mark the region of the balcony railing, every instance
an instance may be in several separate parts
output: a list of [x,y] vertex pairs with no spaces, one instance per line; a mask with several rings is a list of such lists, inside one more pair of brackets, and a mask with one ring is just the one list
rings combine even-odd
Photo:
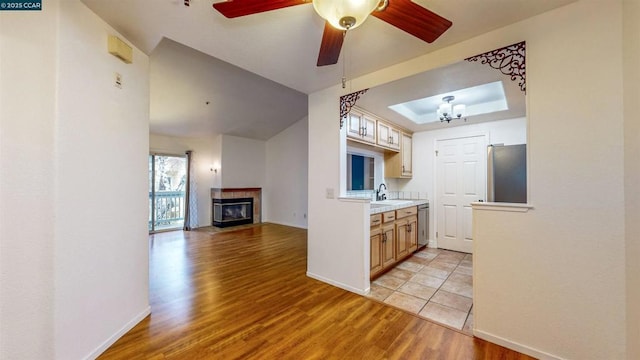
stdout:
[[[179,228],[183,226],[185,209],[185,191],[155,191],[155,208],[153,204],[153,194],[149,191],[149,230],[153,229],[157,230],[173,228]],[[155,220],[155,226],[152,227],[152,222]],[[153,219],[151,214],[155,214],[155,219]]]

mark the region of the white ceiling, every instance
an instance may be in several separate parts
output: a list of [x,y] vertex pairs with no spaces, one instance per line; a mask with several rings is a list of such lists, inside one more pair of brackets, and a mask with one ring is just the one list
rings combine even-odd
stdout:
[[307,95],[197,51],[186,46],[165,38],[160,43],[151,54],[150,71],[150,133],[187,137],[200,137],[204,135],[225,134],[256,139],[268,139],[307,115],[308,109]]
[[[412,131],[421,131],[491,121],[517,118],[526,116],[526,98],[517,81],[511,81],[509,77],[504,75],[499,71],[479,62],[461,61],[453,64],[398,80],[369,89],[357,102],[357,106],[391,121]],[[455,103],[464,103],[471,106],[467,109],[471,114],[467,117],[467,121],[453,120],[449,123],[442,123],[438,121],[434,123],[417,124],[393,110],[389,106],[413,100],[432,97],[438,95],[438,104],[442,102],[440,95],[456,95]],[[474,87],[501,81],[508,110],[487,112],[483,114],[473,115],[473,106],[481,106],[488,102],[500,100],[501,95],[491,91],[484,91],[480,94],[476,93]],[[433,103],[431,112],[435,112],[437,104]],[[423,109],[426,114],[429,109]]]
[[[255,138],[264,138],[285,128],[303,116],[290,116],[280,121],[265,117],[262,125],[259,118],[266,108],[245,109],[248,97],[241,98],[252,85],[251,76],[240,74],[236,68],[234,74],[247,81],[227,77],[223,81],[210,81],[208,85],[187,83],[186,79],[196,80],[214,76],[207,73],[229,72],[229,63],[257,75],[252,78],[271,92],[284,91],[282,87],[270,87],[262,83],[264,78],[306,94],[340,83],[344,65],[348,77],[353,78],[407,60],[564,5],[577,0],[415,0],[416,3],[452,21],[454,25],[432,44],[428,44],[374,17],[369,17],[365,23],[347,34],[338,65],[315,67],[324,24],[323,20],[316,15],[311,3],[228,20],[212,8],[213,0],[191,0],[191,6],[185,7],[182,0],[80,0],[140,49],[151,56],[152,71],[159,69],[158,63],[168,64],[182,57],[194,57],[202,67],[190,67],[181,63],[171,67],[162,67],[168,74],[152,73],[151,91],[152,95],[151,126],[152,132],[185,136],[200,136],[207,132],[226,133]],[[297,102],[295,95],[282,100],[276,100],[271,105],[279,109],[306,107],[306,100]],[[204,108],[202,102],[220,96],[226,99],[225,106]],[[171,106],[164,99],[180,99]],[[255,123],[246,126],[239,124],[246,121]],[[214,58],[206,61],[202,53]],[[183,82],[181,87],[175,86],[176,81]],[[272,132],[262,131],[271,126]],[[165,37],[175,42],[162,41]],[[193,84],[197,89],[188,89]]]

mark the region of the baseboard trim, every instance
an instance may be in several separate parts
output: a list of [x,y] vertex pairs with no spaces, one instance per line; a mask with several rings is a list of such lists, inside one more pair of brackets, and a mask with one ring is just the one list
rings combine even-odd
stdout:
[[297,228],[306,230],[307,228],[306,226],[302,226],[298,224],[294,224],[285,222],[274,221],[270,220],[266,220],[262,222],[265,223],[269,223],[273,224],[280,225]]
[[351,292],[355,293],[359,295],[366,295],[369,289],[361,290],[356,288],[324,277],[307,271],[306,275],[311,278],[324,282],[342,289]]
[[512,341],[505,339],[501,337],[490,334],[483,331],[474,329],[473,332],[474,336],[496,344],[519,352],[541,360],[563,360],[563,358],[541,351],[535,349]]
[[127,323],[123,327],[110,337],[87,356],[86,355],[85,360],[90,360],[95,359],[108,349],[112,345],[125,334],[151,313],[151,309],[149,305],[147,308],[133,318]]

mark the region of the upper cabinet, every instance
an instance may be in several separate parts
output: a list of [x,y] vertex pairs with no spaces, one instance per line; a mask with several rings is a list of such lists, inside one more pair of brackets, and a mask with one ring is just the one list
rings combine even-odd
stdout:
[[412,178],[412,135],[404,132],[400,134],[400,153],[390,153],[392,152],[385,153],[385,178]]
[[412,136],[406,133],[402,133],[402,148],[401,154],[402,152],[402,167],[401,172],[403,177],[412,177]]
[[347,116],[347,136],[348,140],[366,144],[384,151],[385,155],[385,165],[384,178],[412,178],[412,135],[409,131],[405,130],[389,121],[382,119],[359,108],[353,107]]
[[391,125],[387,123],[382,121],[377,122],[378,135],[377,144],[380,146],[396,150],[400,150],[400,130]]
[[377,128],[375,119],[365,114],[354,109],[348,114],[348,121],[347,136],[354,140],[374,144],[376,143],[376,132]]

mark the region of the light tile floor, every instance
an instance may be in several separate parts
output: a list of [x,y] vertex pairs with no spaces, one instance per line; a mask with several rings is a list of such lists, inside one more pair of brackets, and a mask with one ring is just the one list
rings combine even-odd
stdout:
[[371,291],[367,296],[412,313],[429,320],[444,324],[467,333],[471,333],[473,322],[472,285],[472,255],[468,254],[445,250],[425,248],[396,266],[391,270],[374,281],[371,285]]

